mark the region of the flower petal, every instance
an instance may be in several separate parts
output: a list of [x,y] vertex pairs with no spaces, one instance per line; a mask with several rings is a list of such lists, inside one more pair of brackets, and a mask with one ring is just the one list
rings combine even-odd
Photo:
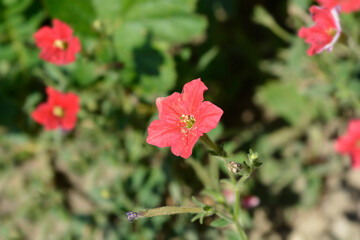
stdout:
[[223,110],[218,107],[210,102],[206,101],[200,105],[200,106],[199,110],[196,115],[195,117],[196,121],[194,127],[197,127],[198,131],[203,132],[201,133],[206,133],[215,128],[216,128],[217,125],[223,113]]
[[194,146],[198,140],[203,134],[195,130],[190,130],[187,134],[183,134],[175,136],[177,137],[174,141],[174,142],[171,147],[171,150],[174,155],[184,157],[182,158],[186,159],[191,156],[192,152],[192,150]]
[[358,149],[356,150],[351,154],[352,164],[352,168],[356,169],[360,169],[360,150]]
[[147,143],[160,147],[168,147],[172,145],[175,139],[177,139],[181,129],[179,127],[167,124],[164,122],[160,120],[156,120],[152,122],[148,128],[148,136],[146,140]]
[[42,103],[33,111],[31,115],[34,120],[38,123],[44,125],[46,130],[52,130],[57,128],[58,126],[58,122],[57,118],[53,115],[52,110],[52,106],[47,103]]
[[321,5],[330,9],[331,9],[337,6],[340,6],[342,12],[347,13],[358,11],[360,8],[360,0],[317,0],[317,2]]
[[63,101],[64,97],[64,94],[62,92],[58,91],[55,89],[51,87],[47,87],[46,90],[48,96],[48,100],[47,101],[52,107],[57,106],[62,106]]
[[335,143],[334,147],[337,152],[342,154],[346,154],[351,152],[354,148],[356,143],[356,139],[355,139],[351,136],[345,136],[338,138],[336,142]]
[[194,114],[197,110],[204,99],[203,96],[204,92],[208,89],[205,85],[201,80],[202,79],[198,78],[184,85],[182,95],[182,99],[184,104],[184,108],[186,112],[186,114]]
[[52,29],[50,27],[46,26],[45,26],[41,28],[33,35],[37,47],[41,48],[48,47],[52,47],[55,40],[54,34]]
[[67,112],[65,113],[76,115],[76,114],[79,110],[80,109],[79,104],[79,98],[76,94],[72,93],[66,93],[68,94],[64,94],[63,101],[61,104],[61,105],[64,109]]
[[53,19],[53,28],[55,36],[55,38],[63,40],[70,40],[72,36],[73,32],[73,30],[65,23],[57,19]]
[[348,134],[355,135],[359,138],[360,141],[360,120],[351,120],[348,125]]
[[183,106],[181,100],[181,94],[176,92],[171,95],[165,98],[158,98],[156,102],[157,107],[159,111],[159,119],[170,124],[174,124],[176,125],[179,121],[180,118],[184,111]]
[[68,43],[69,47],[68,45],[68,52],[72,54],[73,55],[74,55],[80,51],[81,49],[81,44],[79,38],[75,37],[72,37],[70,41]]
[[64,117],[61,119],[61,123],[60,123],[62,128],[65,130],[72,130],[74,128],[77,121],[77,117],[76,114],[72,113],[70,113],[66,112]]

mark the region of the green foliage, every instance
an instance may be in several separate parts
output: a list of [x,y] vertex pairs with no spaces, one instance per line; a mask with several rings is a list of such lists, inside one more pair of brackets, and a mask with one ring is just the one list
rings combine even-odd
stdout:
[[[280,1],[257,7],[253,1],[187,0],[61,0],[0,0],[0,239],[173,239],[241,239],[230,224],[236,215],[247,231],[257,231],[257,223],[250,220],[255,216],[271,220],[272,227],[263,233],[262,239],[279,238],[294,228],[292,218],[294,210],[319,206],[326,190],[326,184],[349,169],[350,159],[338,156],[333,149],[334,139],[345,131],[348,120],[360,117],[360,104],[359,57],[355,48],[360,37],[359,13],[341,15],[342,28],[348,37],[347,42],[337,43],[331,53],[326,52],[310,57],[306,55],[307,44],[296,36],[298,28],[312,24],[307,8],[313,2],[296,0]],[[183,84],[200,76],[208,87],[205,98],[224,110],[222,123],[207,135],[219,143],[221,153],[227,153],[227,159],[244,167],[243,176],[249,177],[247,184],[238,186],[239,174],[230,180],[224,177],[228,172],[224,154],[214,151],[208,153],[202,144],[196,144],[192,156],[186,160],[173,156],[168,148],[161,149],[145,143],[149,122],[157,118],[155,99],[181,90]],[[31,112],[46,99],[44,91],[46,86],[52,86],[59,90],[78,94],[82,102],[76,127],[72,132],[45,132],[31,117]],[[58,66],[45,62],[38,57],[40,50],[36,48],[33,35],[41,26],[50,25],[53,18],[58,18],[70,25],[81,42],[82,50],[73,64]],[[194,216],[185,215],[148,218],[130,223],[125,216],[126,212],[158,207],[162,205],[197,205],[208,211]],[[240,192],[241,196],[256,195],[262,200],[257,209],[239,211],[239,217],[222,191],[229,188]],[[226,209],[234,215],[219,216],[218,209]],[[246,155],[249,148],[257,150]]]

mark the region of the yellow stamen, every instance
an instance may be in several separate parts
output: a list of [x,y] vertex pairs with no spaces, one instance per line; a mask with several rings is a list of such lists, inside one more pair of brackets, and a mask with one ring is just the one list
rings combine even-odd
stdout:
[[184,114],[180,117],[180,121],[186,123],[186,128],[191,129],[193,126],[196,120],[195,119],[192,115],[184,115]]
[[59,118],[62,118],[64,116],[64,112],[63,108],[62,108],[59,106],[55,106],[53,109],[53,115]]
[[57,39],[58,40],[55,40],[53,45],[58,48],[62,50],[66,50],[68,46],[67,42]]
[[327,34],[333,37],[336,35],[337,31],[336,29],[332,28],[331,28],[327,30]]

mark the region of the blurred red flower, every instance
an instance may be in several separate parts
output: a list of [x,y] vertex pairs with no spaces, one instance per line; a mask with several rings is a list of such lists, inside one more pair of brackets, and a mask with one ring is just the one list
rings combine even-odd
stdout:
[[46,130],[51,130],[55,129],[59,127],[65,130],[69,130],[73,129],[77,120],[77,113],[79,110],[79,99],[77,95],[73,93],[69,93],[65,94],[58,91],[50,87],[47,87],[46,90],[48,97],[47,102],[39,104],[35,111],[33,111],[31,115],[34,120],[38,123],[44,125]]
[[360,120],[353,120],[349,122],[349,123],[347,131],[347,134],[337,139],[336,143],[335,144],[335,149],[338,153],[343,154],[350,154],[350,155],[352,159],[352,167],[355,168],[360,168]]
[[171,150],[174,155],[183,157],[184,158],[191,156],[193,147],[203,133],[206,133],[216,127],[223,113],[222,109],[207,101],[203,101],[203,94],[207,89],[206,85],[199,78],[184,85],[182,94],[176,92],[165,98],[157,98],[156,103],[159,113],[159,120],[156,120],[151,123],[148,129],[147,143],[160,147],[167,147],[171,146]]
[[38,30],[34,35],[35,43],[41,50],[39,57],[44,60],[53,63],[57,65],[63,65],[71,63],[75,61],[75,56],[81,49],[81,45],[79,39],[76,37],[72,36],[73,30],[66,24],[57,19],[53,19],[53,28],[45,26]]
[[354,11],[358,11],[360,8],[360,0],[317,0],[318,3],[323,6],[327,8],[331,9],[339,5],[340,6],[340,10],[345,13],[349,13]]
[[330,9],[316,6],[312,6],[309,10],[315,23],[312,27],[308,28],[303,27],[299,30],[298,35],[300,38],[304,38],[306,43],[308,43],[311,45],[307,52],[309,56],[320,53],[325,50],[332,51],[333,46],[340,36],[341,32],[341,29],[339,17],[339,8]]
[[256,196],[251,195],[249,196],[245,196],[241,198],[241,204],[242,208],[247,209],[253,208],[257,207],[260,203],[260,199]]

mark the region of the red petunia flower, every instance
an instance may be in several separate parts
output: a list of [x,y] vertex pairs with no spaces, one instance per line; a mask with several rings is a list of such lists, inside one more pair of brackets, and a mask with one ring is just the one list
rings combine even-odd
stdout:
[[59,127],[65,130],[69,130],[73,129],[76,123],[77,119],[77,113],[79,110],[79,99],[77,95],[73,93],[68,93],[64,94],[50,87],[47,87],[46,90],[48,97],[47,102],[41,103],[31,115],[34,120],[38,123],[44,125],[46,130],[51,130],[55,129]]
[[347,13],[348,13],[360,10],[360,0],[317,0],[318,3],[324,7],[331,9],[337,6],[340,6],[342,12]]
[[147,143],[160,147],[167,147],[171,146],[171,150],[174,155],[182,157],[186,159],[192,154],[193,147],[203,133],[206,133],[216,127],[223,113],[221,109],[215,105],[207,101],[203,101],[203,94],[207,89],[206,85],[199,78],[184,85],[182,94],[176,92],[165,98],[157,98],[156,103],[159,113],[159,120],[156,120],[151,123],[148,129]]
[[45,26],[38,30],[34,35],[34,37],[36,44],[41,50],[39,57],[44,60],[53,63],[57,65],[63,65],[71,63],[75,61],[75,56],[81,49],[81,45],[79,39],[76,37],[72,36],[73,30],[66,24],[57,19],[53,19],[53,28]]
[[339,17],[339,8],[330,9],[316,6],[312,6],[309,10],[315,23],[312,27],[308,28],[303,27],[299,30],[298,35],[300,38],[304,38],[306,43],[308,43],[311,45],[307,52],[309,56],[320,53],[325,50],[332,51],[333,46],[340,36],[341,32],[341,29]]
[[335,144],[335,149],[338,153],[343,154],[350,154],[352,161],[352,167],[355,168],[360,168],[360,120],[353,120],[349,122],[349,123],[347,131],[347,134],[337,139],[336,143]]

